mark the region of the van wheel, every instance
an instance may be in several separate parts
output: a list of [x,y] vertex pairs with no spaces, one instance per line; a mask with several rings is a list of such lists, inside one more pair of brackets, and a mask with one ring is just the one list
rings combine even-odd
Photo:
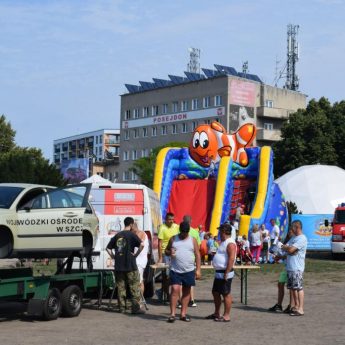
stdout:
[[10,257],[13,247],[13,240],[11,232],[7,229],[6,228],[4,229],[0,229],[0,259],[2,259]]
[[43,314],[42,316],[44,320],[48,321],[57,319],[59,317],[61,310],[61,295],[60,291],[56,288],[55,288],[48,290],[48,294],[43,307]]
[[78,316],[81,310],[82,306],[82,293],[81,289],[77,286],[76,285],[72,285],[65,288],[62,293],[62,315],[66,317],[73,317]]

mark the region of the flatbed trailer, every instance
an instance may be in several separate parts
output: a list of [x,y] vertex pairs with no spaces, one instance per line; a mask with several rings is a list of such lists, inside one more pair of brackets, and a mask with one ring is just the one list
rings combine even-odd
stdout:
[[115,279],[112,271],[74,272],[66,274],[57,274],[49,276],[33,276],[31,268],[11,268],[9,269],[0,269],[0,301],[16,301],[28,303],[27,311],[28,315],[36,316],[46,320],[52,320],[56,319],[61,315],[67,317],[73,317],[78,316],[82,308],[83,296],[86,294],[97,294],[98,300],[100,305],[104,290],[114,288]]

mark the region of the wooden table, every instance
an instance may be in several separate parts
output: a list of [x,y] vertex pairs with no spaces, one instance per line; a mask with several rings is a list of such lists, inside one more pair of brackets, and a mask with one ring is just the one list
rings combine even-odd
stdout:
[[[249,265],[235,265],[234,268],[236,274],[236,271],[240,270],[241,292],[241,303],[247,305],[248,299],[248,270],[259,270],[261,266]],[[162,294],[163,303],[167,301],[167,296],[165,296],[164,287],[164,286],[167,282],[167,270],[169,267],[169,265],[163,264],[153,264],[155,265],[151,265],[151,266],[154,270],[161,269],[162,273],[162,290],[163,296]],[[201,269],[204,270],[210,270],[210,269],[214,270],[213,266],[211,265],[201,265]]]

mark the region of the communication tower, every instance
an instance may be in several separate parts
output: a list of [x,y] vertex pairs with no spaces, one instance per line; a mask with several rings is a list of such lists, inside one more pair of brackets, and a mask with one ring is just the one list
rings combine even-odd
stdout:
[[244,61],[242,65],[242,72],[244,76],[245,79],[248,71],[248,61]]
[[288,89],[297,91],[299,86],[299,79],[296,73],[296,64],[299,59],[299,48],[297,40],[297,36],[299,27],[299,25],[295,25],[289,24],[287,28],[287,54],[286,75],[286,79],[285,88]]
[[190,54],[190,60],[188,64],[187,65],[187,71],[192,73],[196,73],[200,74],[200,65],[199,61],[200,57],[200,49],[194,48],[189,48],[188,50]]

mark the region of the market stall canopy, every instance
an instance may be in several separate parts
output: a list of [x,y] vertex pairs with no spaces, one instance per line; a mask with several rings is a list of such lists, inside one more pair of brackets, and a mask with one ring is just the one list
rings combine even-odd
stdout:
[[305,214],[333,214],[335,207],[342,202],[345,202],[345,170],[336,166],[320,165],[307,165],[293,170],[280,177],[276,181],[285,197],[285,200],[294,202],[297,206],[298,210]]

